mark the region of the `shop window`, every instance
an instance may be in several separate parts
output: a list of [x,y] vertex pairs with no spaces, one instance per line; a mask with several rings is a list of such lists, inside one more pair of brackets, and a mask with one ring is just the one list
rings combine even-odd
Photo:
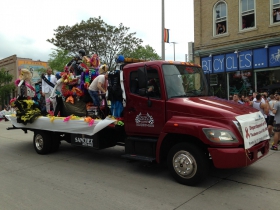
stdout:
[[225,77],[224,73],[220,73],[218,74],[211,74],[210,77],[210,93],[212,96],[216,96],[220,98],[226,98],[226,93],[227,91],[225,83]]
[[226,3],[222,1],[222,2],[217,3],[214,7],[213,11],[214,21],[214,35],[220,35],[226,33],[227,33],[227,7]]
[[253,75],[252,71],[237,71],[229,73],[229,93],[230,95],[237,94],[243,95],[245,96],[252,95],[253,91]]
[[240,30],[244,30],[252,28],[256,26],[255,19],[255,0],[240,0],[240,15],[241,13],[240,22]]
[[257,91],[260,92],[267,92],[270,94],[272,94],[280,91],[280,70],[273,70],[271,71],[260,71],[256,73],[257,85]]
[[271,0],[271,6],[272,10],[271,14],[273,15],[271,15],[272,19],[272,23],[280,23],[280,0]]

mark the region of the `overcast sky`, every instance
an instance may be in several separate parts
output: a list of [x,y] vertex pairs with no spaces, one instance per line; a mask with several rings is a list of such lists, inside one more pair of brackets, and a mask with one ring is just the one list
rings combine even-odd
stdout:
[[[71,26],[84,20],[85,21],[92,17],[96,17],[100,16],[107,24],[117,26],[121,23],[125,26],[130,28],[130,32],[136,32],[135,37],[143,39],[143,45],[150,45],[161,57],[161,4],[162,0],[120,0],[116,1],[110,0],[85,0],[79,1],[75,0],[44,0],[40,1],[34,0],[17,0],[11,1],[5,0],[1,0],[0,23],[0,59],[2,59],[15,54],[19,57],[24,58],[30,58],[34,60],[48,61],[49,55],[55,47],[55,46],[45,40],[53,38],[54,30],[59,26]],[[165,28],[170,29],[170,42],[178,42],[175,46],[175,56],[177,61],[185,61],[185,56],[188,52],[188,42],[194,42],[193,0],[165,0]],[[165,54],[166,60],[173,60],[174,56],[173,44],[165,43]]]

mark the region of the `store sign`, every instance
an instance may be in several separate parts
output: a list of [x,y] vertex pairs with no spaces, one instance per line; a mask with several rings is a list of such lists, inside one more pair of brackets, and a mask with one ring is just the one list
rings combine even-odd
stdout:
[[253,69],[252,68],[252,52],[250,49],[249,51],[245,51],[237,53],[240,55],[238,55],[239,57],[239,70]]
[[253,54],[254,58],[253,65],[255,69],[264,68],[268,67],[267,54],[267,49],[265,48],[259,48],[261,49],[257,49],[253,50]]
[[231,54],[226,54],[226,71],[234,71],[238,70],[237,54],[238,53],[229,53]]
[[280,66],[280,46],[273,46],[275,47],[270,47],[269,50],[269,66],[272,67]]
[[227,72],[241,70],[249,70],[253,69],[267,68],[268,66],[272,67],[276,66],[280,66],[280,46],[276,46],[268,48],[263,48],[244,51],[241,52],[224,54],[211,57],[206,57],[202,58],[202,67],[205,73],[217,73],[224,72],[225,69]]
[[202,65],[201,65],[203,70],[205,74],[210,73],[212,73],[212,58],[210,57],[206,57],[202,58]]
[[225,56],[223,55],[217,55],[219,56],[214,56],[213,59],[213,73],[217,73],[224,72],[225,68],[224,64],[225,62]]

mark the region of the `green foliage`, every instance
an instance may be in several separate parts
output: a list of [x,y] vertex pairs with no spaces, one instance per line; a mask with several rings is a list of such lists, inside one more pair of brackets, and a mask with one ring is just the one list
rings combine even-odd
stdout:
[[6,103],[7,105],[8,101],[8,97],[14,89],[15,91],[15,85],[12,83],[11,82],[13,78],[13,76],[9,74],[10,73],[3,68],[0,71],[0,104]]
[[37,69],[38,74],[39,74],[41,77],[42,73],[46,73],[46,68],[41,68]]
[[57,47],[61,49],[66,50],[72,55],[76,54],[80,49],[84,49],[87,55],[97,53],[102,63],[100,64],[105,63],[111,68],[114,62],[114,56],[118,54],[123,51],[136,49],[143,41],[133,36],[137,33],[129,33],[130,28],[126,27],[121,24],[117,27],[106,24],[100,17],[97,18],[90,18],[86,21],[81,21],[80,23],[73,26],[60,26],[55,30],[54,38],[50,39],[47,39],[47,41],[53,44]]
[[[54,70],[61,71],[65,70],[64,69],[65,64],[67,64],[72,58],[67,50],[59,49],[54,49],[54,50],[50,55],[50,59],[48,61],[49,66]],[[42,71],[41,73],[43,73]]]
[[160,60],[161,58],[155,51],[151,46],[147,45],[145,47],[141,46],[139,46],[135,49],[133,50],[129,50],[131,49],[122,52],[121,54],[122,54],[126,57],[134,58],[136,59],[153,60]]

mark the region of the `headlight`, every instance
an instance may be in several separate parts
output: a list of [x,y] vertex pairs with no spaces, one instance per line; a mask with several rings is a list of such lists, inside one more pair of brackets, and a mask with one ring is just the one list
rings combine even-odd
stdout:
[[224,130],[209,128],[204,128],[202,129],[204,133],[209,140],[213,142],[228,143],[238,142],[237,138],[236,138],[232,132],[228,130]]

